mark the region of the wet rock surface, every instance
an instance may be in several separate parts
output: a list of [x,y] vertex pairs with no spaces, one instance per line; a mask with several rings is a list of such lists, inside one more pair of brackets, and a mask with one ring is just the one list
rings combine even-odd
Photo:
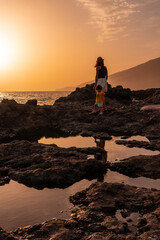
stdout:
[[116,140],[116,144],[124,145],[128,147],[135,147],[148,149],[153,150],[159,150],[160,148],[160,141],[152,141],[152,143],[150,142],[142,141],[132,140],[126,141],[128,140]]
[[[31,187],[41,189],[45,187],[56,187],[63,188],[69,186],[78,181],[84,178],[92,178],[98,176],[99,173],[104,173],[106,169],[107,164],[101,159],[94,158],[94,154],[100,153],[104,153],[105,151],[101,149],[91,148],[81,148],[83,149],[71,148],[66,149],[64,148],[60,148],[53,144],[51,145],[47,145],[35,143],[23,140],[18,142],[18,140],[10,143],[0,144],[0,175],[2,178],[0,181],[5,181],[3,175],[5,175],[7,180],[10,178]],[[93,156],[93,158],[87,158],[88,154]]]
[[111,170],[113,171],[117,171],[125,175],[132,177],[140,177],[142,176],[154,179],[159,179],[160,177],[160,153],[159,155],[151,156],[141,156],[143,155],[131,157],[127,159],[121,160],[120,162],[112,163],[110,167]]
[[5,184],[10,182],[10,178],[8,176],[8,169],[4,167],[0,167],[0,186],[5,185]]
[[8,233],[1,228],[0,229],[0,239],[3,240],[16,240],[20,239],[16,237],[12,237],[14,236],[10,233]]
[[[67,220],[61,220],[53,219],[40,224],[23,228],[19,228],[15,231],[11,232],[15,237],[22,239],[58,239],[56,240],[65,239],[71,240],[75,239],[79,240],[94,239],[107,239],[109,240],[114,239],[118,240],[131,239],[137,239],[141,240],[152,239],[159,239],[160,229],[159,225],[160,201],[160,191],[144,189],[121,184],[105,183],[94,183],[87,189],[72,196],[71,199],[75,206],[72,210],[71,218]],[[133,212],[139,212],[139,218],[134,223],[134,230],[130,229],[130,223],[124,223],[118,220],[115,214],[118,209],[125,212],[128,216]]]
[[[83,88],[79,88],[68,96],[57,100],[53,106],[38,106],[36,100],[29,101],[25,104],[18,104],[13,100],[3,100],[0,106],[0,185],[4,185],[13,179],[28,186],[40,189],[47,187],[57,187],[64,188],[84,178],[92,179],[97,177],[101,173],[105,173],[107,167],[129,176],[135,177],[144,176],[156,179],[160,179],[160,155],[154,156],[140,156],[132,157],[116,163],[106,164],[99,156],[105,152],[101,149],[91,148],[85,148],[81,149],[75,148],[60,148],[53,144],[49,145],[39,144],[33,141],[45,136],[59,137],[80,135],[85,136],[92,136],[96,138],[111,139],[111,135],[128,137],[138,135],[146,136],[150,142],[121,140],[116,143],[121,144],[131,147],[139,147],[154,150],[160,150],[160,111],[141,111],[142,106],[149,104],[155,104],[160,103],[160,89],[152,89],[136,91],[132,91],[119,86],[113,89],[109,85],[109,90],[106,95],[106,104],[107,108],[101,117],[98,113],[92,114],[91,113],[95,99],[95,93],[91,84]],[[153,189],[148,189],[133,187],[127,185],[111,183],[97,183],[92,185],[87,189],[74,195],[70,199],[75,206],[72,210],[71,218],[67,220],[53,219],[37,225],[20,228],[12,232],[6,232],[0,228],[0,239],[42,239],[77,240],[81,239],[88,240],[114,239],[119,240],[124,239],[133,240],[160,239],[160,192]],[[132,213],[138,213],[139,217],[131,229],[132,217]],[[119,210],[121,215],[127,221],[122,221],[116,217]],[[87,155],[95,155],[95,157],[87,159]]]
[[[159,89],[153,89],[142,91],[135,91],[133,92],[129,89],[124,89],[120,86],[115,88],[109,86],[109,90],[106,95],[106,104],[107,108],[102,117],[98,113],[94,114],[91,114],[95,100],[95,93],[93,89],[93,83],[83,88],[78,88],[67,97],[63,97],[56,101],[53,106],[36,106],[36,100],[32,100],[24,104],[18,104],[13,100],[3,100],[0,104],[0,141],[2,142],[14,139],[37,139],[43,136],[58,136],[56,137],[83,134],[90,134],[90,136],[101,134],[118,135],[132,136],[133,135],[144,135],[152,141],[154,139],[159,140],[160,125],[159,121],[160,115],[160,111],[156,111],[152,112],[148,111],[140,111],[141,107],[147,104],[159,101]],[[143,98],[143,101],[138,100]],[[135,100],[133,100],[133,95]]]

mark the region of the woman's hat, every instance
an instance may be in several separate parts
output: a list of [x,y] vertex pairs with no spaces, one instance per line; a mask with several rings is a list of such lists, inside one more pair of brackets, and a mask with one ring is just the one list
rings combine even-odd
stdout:
[[97,60],[97,62],[102,62],[104,59],[102,57],[98,57]]

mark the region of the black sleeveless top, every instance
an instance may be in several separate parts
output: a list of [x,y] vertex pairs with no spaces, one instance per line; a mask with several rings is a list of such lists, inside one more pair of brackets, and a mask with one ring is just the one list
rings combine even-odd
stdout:
[[101,69],[98,70],[98,78],[105,78],[105,75],[107,80],[108,76],[108,72],[106,67],[104,66],[102,66]]

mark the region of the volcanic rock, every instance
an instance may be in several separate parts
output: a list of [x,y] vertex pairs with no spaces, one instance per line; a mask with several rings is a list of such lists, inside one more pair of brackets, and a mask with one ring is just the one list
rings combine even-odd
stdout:
[[159,155],[149,156],[141,156],[143,155],[131,157],[127,159],[124,159],[118,162],[113,163],[110,165],[110,169],[113,171],[117,171],[125,175],[132,177],[140,177],[142,176],[154,179],[159,179],[160,177],[160,153]]
[[[97,161],[96,155],[97,153],[101,154],[106,152],[102,149],[98,148],[83,148],[77,149],[73,147],[67,149],[58,147],[54,144],[50,145],[39,144],[35,142],[31,142],[23,140],[21,141],[14,141],[10,143],[0,144],[0,173],[6,169],[5,175],[19,182],[23,183],[28,186],[37,188],[41,189],[45,187],[56,187],[63,188],[69,186],[74,183],[84,178],[92,178],[97,176],[101,173],[105,173],[106,169],[106,162],[102,158]],[[94,153],[93,158],[88,159],[88,155],[90,155]]]
[[35,106],[37,106],[37,99],[31,99],[33,100],[29,100],[25,103],[28,105]]
[[[107,135],[119,135],[123,136],[142,135],[147,136],[150,140],[154,138],[159,139],[160,124],[158,120],[160,117],[160,110],[153,113],[140,110],[142,106],[149,103],[148,96],[154,98],[154,101],[150,100],[151,104],[159,101],[159,90],[156,89],[146,90],[142,92],[133,92],[129,89],[125,89],[122,87],[111,88],[111,85],[106,95],[106,106],[107,108],[104,112],[103,116],[101,116],[97,113],[95,114],[91,114],[95,100],[95,92],[93,89],[93,83],[83,88],[78,88],[66,97],[63,97],[57,100],[53,106],[36,106],[36,100],[29,100],[27,104],[18,104],[13,100],[3,100],[0,104],[0,130],[1,128],[0,139],[1,142],[17,139],[25,139],[34,140],[44,136],[73,136],[86,133],[92,134],[92,136]],[[137,96],[138,100],[142,94],[143,96],[143,101],[132,101],[132,92],[134,97]]]
[[[87,189],[72,196],[71,199],[75,206],[72,210],[71,219],[61,220],[53,219],[40,224],[23,228],[18,228],[17,230],[10,233],[14,236],[21,239],[39,239],[74,240],[105,239],[112,240],[110,239],[120,240],[131,239],[129,240],[137,239],[141,240],[152,239],[158,239],[160,231],[159,225],[160,197],[160,191],[144,189],[121,184],[105,183],[97,183],[99,182],[93,184]],[[129,222],[123,223],[115,216],[117,209],[125,209],[129,212],[139,212],[139,217],[136,221],[134,230],[131,229]]]

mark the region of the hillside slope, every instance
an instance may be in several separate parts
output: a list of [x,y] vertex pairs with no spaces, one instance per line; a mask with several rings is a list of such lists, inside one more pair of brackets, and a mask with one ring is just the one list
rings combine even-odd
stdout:
[[[121,85],[125,88],[129,88],[133,90],[147,89],[150,88],[160,88],[160,58],[156,58],[145,63],[141,64],[129,69],[118,72],[109,76],[108,82],[114,87],[114,86]],[[76,87],[65,87],[67,88],[59,89],[55,89],[58,91],[74,91]],[[94,82],[94,80],[92,81],[85,82],[77,86],[78,87],[83,87],[87,84],[90,84]]]
[[160,58],[156,58],[158,59],[154,59],[147,62],[134,67],[127,70],[122,71],[114,74],[109,77],[109,82],[112,86],[121,85],[124,87],[130,88],[135,90],[142,89],[155,88],[159,88],[160,86]]

